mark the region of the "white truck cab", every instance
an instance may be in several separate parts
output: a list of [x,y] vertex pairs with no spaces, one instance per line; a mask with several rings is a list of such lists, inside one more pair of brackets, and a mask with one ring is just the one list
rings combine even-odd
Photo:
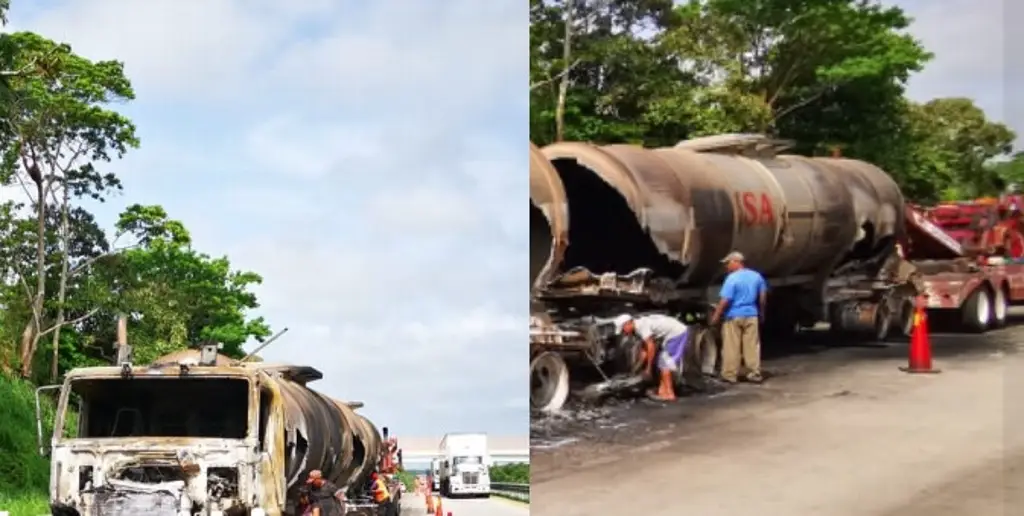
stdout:
[[492,462],[488,452],[487,435],[483,433],[459,433],[455,434],[446,434],[439,445],[439,453],[441,461],[440,490],[443,496],[451,497],[458,496],[490,496],[490,487],[489,468]]

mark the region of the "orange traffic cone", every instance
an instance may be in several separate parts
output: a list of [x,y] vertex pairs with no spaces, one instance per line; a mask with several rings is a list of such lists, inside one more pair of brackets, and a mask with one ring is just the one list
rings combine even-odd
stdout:
[[909,348],[908,366],[899,368],[904,372],[911,373],[938,373],[941,371],[933,368],[930,338],[925,307],[925,301],[923,296],[919,296],[916,303]]
[[444,514],[440,497],[438,497],[435,501],[435,516],[444,516]]

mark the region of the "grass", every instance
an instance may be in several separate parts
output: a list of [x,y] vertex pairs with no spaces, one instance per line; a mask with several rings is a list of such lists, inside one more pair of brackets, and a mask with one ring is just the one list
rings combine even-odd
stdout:
[[18,496],[10,496],[0,493],[0,511],[6,511],[12,516],[42,516],[50,514],[48,503],[48,498],[45,492],[39,492],[37,493],[28,493]]
[[[34,387],[29,383],[0,374],[0,413],[5,414],[0,420],[0,511],[7,511],[13,516],[36,516],[49,513],[47,491],[49,479],[49,461],[38,454],[37,447]],[[47,423],[44,428],[49,428],[52,417],[52,406],[48,403],[45,408]]]

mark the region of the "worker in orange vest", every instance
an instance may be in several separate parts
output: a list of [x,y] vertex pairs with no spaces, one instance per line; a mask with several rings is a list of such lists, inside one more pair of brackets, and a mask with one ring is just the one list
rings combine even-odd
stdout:
[[397,508],[392,499],[390,491],[387,484],[382,475],[376,472],[370,473],[373,483],[373,497],[375,502],[379,508],[379,513],[383,516],[397,516]]

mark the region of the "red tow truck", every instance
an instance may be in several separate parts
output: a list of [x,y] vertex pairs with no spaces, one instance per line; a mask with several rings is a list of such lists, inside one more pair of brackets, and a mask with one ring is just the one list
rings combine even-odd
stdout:
[[[906,205],[906,235],[900,243],[900,254],[917,268],[929,315],[952,322],[964,330],[979,333],[1006,325],[1009,306],[1024,304],[1024,238],[1021,211],[1024,206],[1024,197],[1017,195],[960,202],[944,203],[929,207]],[[908,329],[913,302],[908,299],[902,321]]]

